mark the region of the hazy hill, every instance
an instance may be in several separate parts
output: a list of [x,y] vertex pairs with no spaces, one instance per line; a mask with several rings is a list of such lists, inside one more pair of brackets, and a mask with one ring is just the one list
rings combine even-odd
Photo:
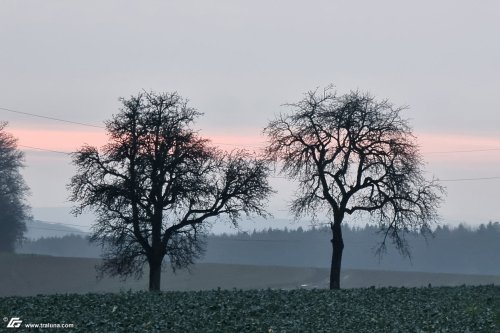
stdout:
[[[378,234],[376,228],[368,227],[356,229],[344,227],[345,246],[343,260],[343,269],[359,269],[432,272],[462,274],[500,275],[500,223],[490,223],[473,230],[462,227],[451,229],[446,227],[436,230],[435,235],[426,240],[418,235],[409,235],[408,239],[412,249],[412,256],[411,260],[400,255],[393,247],[389,246],[387,253],[381,257],[376,256],[374,250],[382,236]],[[243,233],[231,235],[212,235],[207,238],[206,254],[198,262],[211,263],[279,266],[328,268],[331,258],[330,230],[326,229],[299,230],[269,230],[251,233]],[[91,244],[80,233],[71,236],[46,238],[26,242],[16,252],[23,253],[32,253],[61,256],[96,258],[100,256],[100,248]]]
[[25,234],[25,238],[35,240],[42,238],[53,237],[62,237],[73,234],[76,235],[83,235],[87,234],[78,228],[59,223],[55,223],[37,220],[31,220],[26,222],[27,230]]

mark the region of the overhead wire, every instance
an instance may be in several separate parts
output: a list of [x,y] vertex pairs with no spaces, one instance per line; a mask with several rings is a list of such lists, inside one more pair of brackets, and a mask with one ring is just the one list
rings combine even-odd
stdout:
[[53,224],[57,226],[58,225],[73,226],[78,227],[87,228],[90,226],[75,224],[59,222],[55,222],[53,223],[47,223],[49,224]]
[[[227,238],[221,237],[219,237],[218,241],[226,241],[247,242],[296,242],[299,240],[289,239],[252,239],[232,238],[231,236]],[[70,234],[78,233],[79,234],[91,234],[91,232],[80,231],[74,230],[67,230],[54,228],[50,228],[39,226],[31,226],[28,228],[33,229],[53,231],[64,232]],[[60,224],[64,224],[62,223],[57,223]]]
[[72,152],[67,152],[55,150],[43,148],[33,146],[23,145],[17,145],[20,147],[32,149],[43,151],[51,152],[54,153],[70,155],[71,153]]
[[425,154],[443,154],[458,153],[462,153],[481,152],[496,151],[500,151],[500,148],[490,148],[486,149],[479,149],[461,150],[443,151],[435,151],[425,152]]
[[[13,113],[21,114],[34,117],[50,120],[72,124],[103,129],[107,127],[103,126],[87,123],[70,120],[33,113],[21,111],[3,107],[0,107],[0,110],[2,110]],[[463,150],[441,151],[437,151],[423,152],[429,154],[436,154],[459,153],[475,152],[492,151],[500,151],[500,148],[488,148],[484,149],[477,149]],[[234,144],[228,143],[214,142],[214,143],[223,145],[238,146],[247,146],[257,148],[262,148],[265,142],[259,142],[255,144]]]
[[446,182],[463,181],[470,181],[485,180],[500,179],[500,176],[494,176],[492,177],[484,177],[470,178],[466,178],[448,179],[439,179],[439,181]]
[[[0,107],[0,110],[2,110],[14,113],[55,121],[84,126],[104,129],[105,127],[103,126],[87,123],[75,121],[59,118],[21,111],[8,108]],[[440,151],[436,151],[422,152],[425,154],[439,154],[462,153],[477,152],[496,151],[500,151],[500,148],[485,148],[481,149],[460,150]],[[216,142],[212,142],[219,145],[225,145],[238,147],[243,146],[254,148],[263,148],[266,142],[259,142],[255,144],[239,144]],[[50,150],[37,147],[28,147],[30,148],[50,151]]]
[[[2,110],[14,113],[40,118],[56,121],[90,127],[99,128],[106,128],[102,126],[86,123],[74,121],[32,113],[20,111],[2,107],[0,107],[0,110]],[[496,151],[500,151],[500,148],[488,148],[484,149],[457,150],[443,151],[436,151],[424,152],[424,154],[443,154],[462,153],[483,152]],[[444,182],[467,181],[487,180],[500,179],[500,176],[495,176],[491,177],[462,178],[450,179],[445,179],[439,180]],[[34,146],[22,145],[18,145],[18,146],[26,148],[55,153],[62,154],[70,155],[72,152],[66,152],[38,147]],[[252,145],[244,144],[236,144],[228,143],[214,142],[215,144],[233,146],[238,147],[245,146],[255,148],[264,148],[261,146]],[[269,178],[282,179],[287,179],[287,177],[277,176],[273,176]]]
[[87,228],[90,226],[81,225],[77,224],[65,223],[59,222],[55,222],[50,224],[61,225],[71,226],[80,227]]
[[90,232],[81,231],[73,230],[67,230],[54,228],[50,228],[35,226],[31,226],[28,228],[43,230],[55,231],[62,232],[71,233],[75,233],[90,234]]
[[[32,113],[16,110],[8,108],[0,107],[0,109],[8,112],[20,114],[28,116],[40,118],[50,120],[67,123],[96,128],[104,129],[105,127],[103,126],[87,123],[75,121],[59,118]],[[263,146],[259,146],[254,144],[233,144],[229,143],[213,142],[218,145],[239,146],[246,146],[252,148],[263,148]],[[34,147],[30,148],[44,150],[40,148]]]
[[[500,179],[500,176],[494,176],[490,177],[485,177],[467,178],[445,179],[438,179],[439,181],[444,182],[449,182],[468,181],[489,180]],[[38,147],[22,145],[18,145],[18,146],[26,148],[55,153],[67,155],[71,155],[71,152],[67,152],[54,150]],[[271,176],[268,178],[277,179],[289,179],[288,177],[282,176]]]
[[31,113],[20,111],[2,107],[0,107],[0,111],[1,110],[13,113],[21,114],[29,116],[34,117],[51,120],[56,121],[73,124],[90,127],[97,128],[105,128],[102,126],[80,122],[63,119],[54,117],[47,116]]

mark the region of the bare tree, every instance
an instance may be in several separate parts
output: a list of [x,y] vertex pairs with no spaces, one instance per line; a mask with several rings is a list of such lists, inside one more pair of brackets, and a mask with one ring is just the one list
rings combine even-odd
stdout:
[[0,252],[13,252],[16,244],[20,242],[26,229],[25,221],[29,218],[29,207],[25,200],[29,190],[19,170],[23,167],[24,154],[17,148],[17,140],[10,134],[5,132],[6,122],[0,122]]
[[434,180],[425,180],[423,172],[423,162],[409,124],[400,115],[403,108],[395,107],[386,100],[378,102],[371,95],[355,91],[339,97],[330,85],[323,92],[309,91],[299,103],[286,105],[292,110],[291,114],[281,114],[263,130],[268,135],[269,143],[266,152],[269,158],[280,163],[281,173],[300,182],[296,197],[290,205],[296,217],[309,215],[316,219],[318,212],[327,210],[332,234],[332,255],[330,281],[330,289],[339,289],[342,254],[344,246],[341,227],[346,215],[366,212],[379,226],[384,235],[379,250],[384,250],[388,236],[403,254],[410,255],[404,233],[410,231],[430,232],[430,225],[437,220],[437,210],[443,188]]
[[149,263],[149,291],[159,291],[163,258],[168,257],[172,268],[182,268],[192,264],[202,251],[202,240],[200,236],[210,223],[208,219],[226,215],[235,225],[242,214],[266,215],[263,205],[271,191],[267,178],[269,171],[268,162],[257,158],[242,150],[227,153],[209,146],[209,141],[202,138],[191,128],[194,119],[201,115],[176,93],[148,93],[144,92],[128,99],[121,99],[123,106],[120,112],[105,124],[110,142],[99,151],[96,147],[84,146],[73,155],[73,163],[79,168],[68,186],[72,190],[71,200],[79,203],[73,212],[77,214],[88,208],[97,212],[98,220],[93,229],[92,240],[102,243],[106,253],[101,272],[125,277],[142,273],[145,262]]

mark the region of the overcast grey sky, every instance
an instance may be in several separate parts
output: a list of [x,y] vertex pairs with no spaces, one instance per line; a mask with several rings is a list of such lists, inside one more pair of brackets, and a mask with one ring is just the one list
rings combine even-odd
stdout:
[[[500,2],[493,1],[152,1],[27,1],[0,1],[0,107],[100,125],[118,110],[118,97],[134,94],[141,90],[177,91],[205,114],[197,123],[203,134],[220,141],[244,143],[251,148],[262,144],[261,130],[275,114],[285,111],[281,104],[296,101],[308,90],[334,83],[340,93],[355,89],[367,90],[379,98],[388,98],[397,105],[408,105],[407,117],[411,118],[428,164],[428,172],[442,179],[490,177],[500,176],[500,150],[465,153],[435,153],[442,151],[489,149],[500,148],[499,78],[500,68],[500,19]],[[0,119],[9,121],[11,132],[18,136],[20,144],[64,151],[74,150],[85,142],[96,143],[102,130],[76,126],[0,111]],[[441,211],[447,221],[475,224],[500,219],[497,190],[500,179],[447,182],[448,198]],[[27,158],[25,177],[32,190],[31,202],[34,207],[69,206],[65,186],[74,171],[65,155],[25,149]],[[272,180],[280,191],[271,201],[271,210],[278,216],[285,215],[286,202],[293,187],[281,180]]]

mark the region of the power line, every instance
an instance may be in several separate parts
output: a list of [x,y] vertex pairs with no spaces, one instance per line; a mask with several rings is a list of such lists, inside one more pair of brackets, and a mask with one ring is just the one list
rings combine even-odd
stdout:
[[[466,178],[446,179],[438,179],[438,181],[445,182],[449,182],[468,181],[474,181],[487,180],[500,179],[500,176],[494,176],[490,177],[484,177],[470,178]],[[283,177],[275,176],[271,176],[268,178],[277,179],[287,179],[289,178]]]
[[[64,119],[47,116],[31,113],[15,110],[7,108],[0,107],[0,110],[2,110],[14,113],[21,114],[29,116],[61,122],[73,124],[84,126],[104,129],[106,127],[102,126],[80,122]],[[252,148],[262,148],[264,147],[252,144],[236,144],[216,142],[212,142],[218,145],[236,146],[237,147],[244,146]],[[44,150],[40,148],[34,147],[28,147],[30,148]]]
[[[500,176],[495,176],[491,177],[486,177],[468,178],[446,179],[441,179],[438,181],[445,182],[468,181],[489,180],[496,179],[500,179]],[[70,152],[66,152],[48,149],[38,147],[23,145],[18,145],[18,146],[26,148],[33,149],[55,153],[69,155],[72,153]],[[490,149],[486,150],[482,150],[460,151],[450,151],[449,153],[456,152],[466,152],[481,151],[500,150],[500,149]],[[277,179],[289,179],[288,177],[280,176],[271,176],[268,178]],[[447,153],[449,152],[439,152],[442,153]]]
[[[500,148],[494,148],[492,149],[488,149],[466,150],[444,151],[426,152],[426,154],[438,154],[459,153],[479,152],[496,151],[500,151]],[[19,147],[23,147],[33,149],[57,153],[66,154],[71,154],[71,152],[67,152],[48,149],[39,147],[23,145],[18,145]],[[231,144],[225,143],[213,142],[216,144],[222,145],[239,146],[243,146],[257,148],[262,148],[262,147],[246,145]],[[273,177],[276,178],[287,178],[285,177]]]
[[[106,127],[88,123],[80,122],[59,118],[53,117],[32,113],[20,111],[2,107],[0,107],[0,110],[8,111],[8,112],[20,114],[45,119],[67,123],[79,125],[84,126],[104,129]],[[500,148],[489,148],[487,149],[477,149],[463,150],[441,151],[437,151],[423,152],[426,154],[438,154],[461,153],[477,152],[494,151],[500,151]],[[238,146],[245,146],[253,148],[263,148],[266,142],[259,142],[255,144],[234,144],[230,143],[212,142],[219,145]]]
[[[217,241],[226,241],[247,242],[296,242],[299,240],[289,239],[291,240],[283,239],[251,239],[233,238],[230,236],[227,238],[220,237]],[[91,232],[80,231],[68,230],[53,228],[49,228],[37,226],[31,226],[28,228],[32,229],[47,230],[52,231],[65,232],[70,234],[73,233],[87,234],[91,234]],[[58,224],[62,224],[64,223],[60,223]],[[211,238],[211,236],[208,237]]]
[[33,220],[33,222],[29,222],[30,223],[37,223],[35,222],[34,221],[37,221],[42,222],[48,224],[52,224],[56,226],[59,225],[75,226],[78,227],[88,228],[89,226],[74,224],[59,222],[49,222],[36,219]]
[[217,145],[224,145],[238,147],[242,147],[257,148],[262,149],[260,148],[265,148],[265,146],[257,146],[253,144],[235,144],[227,143],[215,142],[211,142]]
[[97,128],[104,128],[106,127],[91,124],[87,123],[73,121],[64,119],[46,116],[41,115],[37,114],[19,111],[6,108],[0,107],[0,110],[8,111],[8,112],[26,115],[29,116],[34,117],[51,120],[56,121],[73,124],[90,127]]
[[[0,107],[0,110],[2,110],[14,113],[21,114],[34,117],[56,121],[79,125],[84,126],[104,129],[106,127],[102,126],[80,122],[64,119],[41,115],[32,113],[24,112],[16,110]],[[254,148],[263,148],[263,146],[259,146],[252,144],[236,144],[216,142],[212,142],[219,145],[237,146],[235,147],[244,146]],[[28,147],[30,148],[44,150],[48,150],[35,147]]]
[[[14,113],[45,119],[67,123],[90,127],[103,129],[106,127],[102,126],[80,122],[64,119],[37,114],[20,111],[2,107],[0,107],[0,110],[2,110]],[[486,149],[480,149],[460,150],[442,151],[438,151],[422,152],[425,154],[439,154],[462,153],[480,152],[495,151],[500,151],[500,148],[488,148]],[[243,146],[253,148],[264,148],[265,142],[259,142],[255,144],[239,144],[216,142],[212,142],[218,145],[223,145],[239,147]],[[33,147],[28,147],[35,149],[45,150],[49,151],[50,150]]]
[[22,147],[32,149],[43,151],[51,152],[54,153],[70,155],[72,153],[70,152],[66,152],[54,150],[43,148],[32,146],[23,145],[19,145],[17,146]]
[[[500,148],[482,148],[478,149],[462,150],[438,151],[424,151],[421,153],[426,154],[442,154],[463,153],[483,152],[496,151],[500,151]],[[242,146],[254,148],[265,148],[265,142],[258,142],[254,144],[234,144],[230,143],[212,142],[219,145],[237,146],[236,147]]]
[[56,231],[70,233],[76,233],[89,234],[90,232],[79,231],[73,230],[68,230],[52,228],[48,228],[35,226],[31,226],[28,228],[33,229],[48,230],[52,231]]
[[[496,151],[500,151],[500,148],[483,148],[481,149],[460,150],[440,151],[423,151],[423,154],[442,154],[463,153],[483,152]],[[237,146],[235,147],[243,146],[253,148],[265,148],[265,142],[258,142],[254,144],[236,144],[228,143],[214,142],[212,143],[220,145]]]
[[234,238],[228,237],[226,238],[220,238],[216,240],[221,241],[226,241],[253,242],[296,242],[300,240],[288,239],[250,239]]
[[487,177],[469,178],[464,178],[450,179],[446,179],[440,180],[438,181],[446,182],[463,181],[470,181],[485,180],[500,179],[500,176],[495,176],[491,177]]
[[[43,151],[52,152],[54,153],[65,154],[69,155],[73,153],[72,152],[68,152],[55,150],[44,148],[32,146],[24,145],[17,145],[20,147],[32,149]],[[282,178],[286,178],[284,177],[279,177]],[[217,144],[221,144],[223,143],[219,143]],[[229,144],[227,145],[232,145],[230,144]],[[235,145],[234,145],[232,146],[237,146]]]
[[[88,228],[89,226],[74,224],[58,222],[53,222],[55,223],[50,223],[48,224],[53,224],[57,226],[58,225],[74,226],[77,227]],[[48,223],[47,221],[46,223]]]
[[479,149],[463,150],[445,151],[439,151],[423,152],[426,154],[440,154],[459,153],[464,153],[479,152],[496,151],[500,151],[500,148],[492,148],[488,149]]

